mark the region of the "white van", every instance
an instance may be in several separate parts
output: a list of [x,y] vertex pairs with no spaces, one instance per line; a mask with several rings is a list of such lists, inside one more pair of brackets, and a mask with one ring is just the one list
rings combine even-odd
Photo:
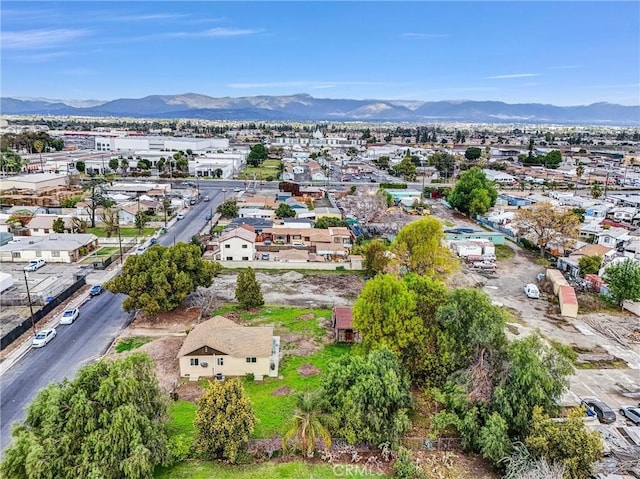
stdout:
[[524,291],[527,296],[528,297],[534,299],[539,299],[540,295],[540,293],[538,287],[534,284],[529,283],[531,284],[527,284],[524,288]]

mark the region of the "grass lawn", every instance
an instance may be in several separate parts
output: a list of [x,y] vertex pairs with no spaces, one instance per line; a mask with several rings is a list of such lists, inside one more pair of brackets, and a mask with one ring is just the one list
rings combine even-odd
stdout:
[[[121,237],[134,237],[151,236],[156,232],[156,228],[146,227],[143,229],[141,234],[139,234],[137,228],[129,227],[122,227],[120,233]],[[88,228],[87,233],[95,235],[99,237],[105,237],[107,236],[103,227],[98,227],[94,228]],[[116,233],[112,233],[112,237],[118,238],[117,231]]]
[[151,341],[151,338],[145,337],[129,337],[131,338],[122,339],[116,344],[115,349],[117,353],[120,353],[131,350],[136,349],[147,343]]
[[248,312],[238,309],[236,305],[228,305],[216,311],[215,314],[223,314],[232,311],[239,313],[243,321],[250,322],[252,326],[263,325],[275,325],[277,334],[284,332],[289,332],[301,334],[312,339],[320,340],[326,334],[326,330],[320,326],[318,318],[327,319],[331,317],[331,309],[317,309],[295,308],[276,306],[265,306],[257,312]]
[[82,262],[84,264],[90,264],[100,262],[107,259],[108,257],[118,253],[119,251],[119,247],[102,247],[95,252],[96,253],[91,254],[85,258]]
[[515,257],[515,253],[513,249],[507,245],[505,244],[501,244],[503,245],[496,245],[495,247],[495,251],[496,257],[498,260],[509,259]]
[[251,479],[255,478],[266,479],[286,479],[313,478],[317,479],[330,478],[335,478],[343,476],[352,477],[368,477],[374,475],[378,477],[389,477],[376,472],[368,471],[364,467],[347,469],[345,465],[332,466],[327,464],[309,464],[302,462],[276,463],[272,462],[246,466],[229,466],[213,462],[197,461],[187,461],[170,468],[157,468],[154,476],[158,479]]
[[169,409],[169,417],[170,417],[168,429],[169,438],[182,434],[193,436],[195,435],[195,431],[193,423],[197,406],[196,404],[188,401],[179,400],[172,403]]
[[259,167],[255,167],[247,166],[243,171],[238,174],[238,179],[248,179],[252,180],[254,177],[254,173],[256,179],[261,180],[259,179],[266,180],[267,176],[271,176],[275,179],[279,177],[278,168],[280,161],[278,160],[265,160]]

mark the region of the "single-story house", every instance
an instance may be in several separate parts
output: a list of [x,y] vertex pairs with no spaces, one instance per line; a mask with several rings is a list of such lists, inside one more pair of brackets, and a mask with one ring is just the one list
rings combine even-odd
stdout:
[[354,329],[352,323],[353,316],[351,307],[339,306],[334,306],[332,313],[332,328],[334,332],[335,342],[347,342],[351,343],[360,341],[360,336]]
[[46,236],[36,237],[25,237],[17,241],[12,242],[0,247],[0,262],[27,262],[38,259],[42,259],[47,262],[58,263],[69,263],[76,262],[84,256],[98,248],[98,237],[92,234],[66,233],[52,233]]
[[250,373],[254,375],[256,380],[262,380],[265,376],[278,377],[280,336],[273,336],[273,326],[251,327],[246,327],[222,316],[217,316],[195,326],[188,334],[178,354],[180,373],[181,377],[188,377],[194,379],[201,377],[215,377],[219,379],[244,376]]

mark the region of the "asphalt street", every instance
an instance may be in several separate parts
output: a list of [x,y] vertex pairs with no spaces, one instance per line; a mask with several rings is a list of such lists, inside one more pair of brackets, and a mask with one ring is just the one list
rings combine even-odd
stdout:
[[[17,421],[21,421],[25,415],[25,408],[39,390],[53,382],[59,382],[66,378],[72,379],[80,367],[100,358],[106,351],[122,329],[130,322],[132,315],[121,310],[125,295],[114,295],[106,291],[100,295],[90,299],[80,307],[80,316],[72,325],[57,325],[57,336],[47,345],[38,349],[30,348],[26,354],[0,377],[0,455],[11,441],[11,427]],[[203,182],[199,182],[201,197],[209,195],[210,201],[202,201],[184,210],[185,218],[170,225],[167,232],[159,238],[158,243],[168,246],[178,242],[190,242],[192,237],[200,232],[207,224],[206,216],[214,212],[218,205],[235,194],[232,188],[244,186],[242,182]]]

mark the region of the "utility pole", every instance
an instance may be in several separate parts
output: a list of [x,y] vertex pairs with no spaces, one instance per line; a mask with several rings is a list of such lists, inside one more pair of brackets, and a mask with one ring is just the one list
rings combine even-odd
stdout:
[[28,300],[30,312],[30,317],[33,330],[35,336],[37,332],[36,330],[34,316],[32,304],[29,287],[28,283],[28,279],[27,272],[23,270],[25,282]]
[[122,266],[123,262],[123,252],[121,234],[119,217],[120,209],[118,209],[117,212],[117,223],[118,221],[117,227],[119,243],[120,259],[120,263]]

